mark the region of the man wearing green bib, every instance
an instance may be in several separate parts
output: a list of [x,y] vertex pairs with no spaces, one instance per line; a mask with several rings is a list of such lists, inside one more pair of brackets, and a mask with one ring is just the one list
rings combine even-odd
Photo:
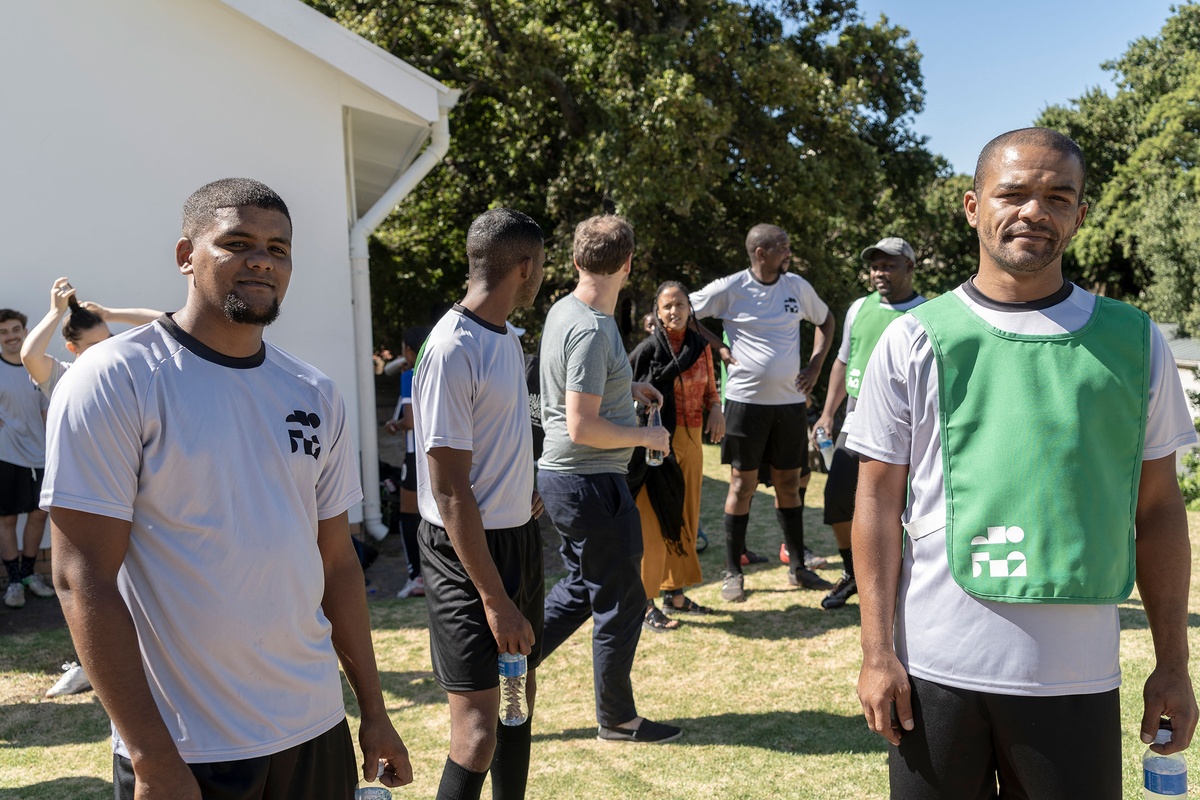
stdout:
[[863,664],[857,689],[869,727],[888,740],[892,798],[1121,798],[1119,604],[1137,583],[1154,644],[1156,664],[1145,684],[1140,737],[1149,744],[1163,716],[1172,719],[1174,739],[1153,749],[1167,753],[1187,748],[1197,723],[1197,706],[1188,671],[1187,614],[1191,554],[1184,508],[1175,473],[1175,450],[1197,440],[1173,361],[1160,333],[1140,310],[1087,292],[1063,279],[1062,253],[1086,217],[1084,156],[1072,140],[1049,129],[1029,128],[1002,134],[983,148],[963,207],[980,240],[980,272],[961,286],[897,319],[881,336],[866,371],[848,446],[862,456],[852,536],[862,617]]
[[924,302],[925,298],[913,291],[914,251],[910,244],[901,237],[887,237],[862,251],[861,257],[874,290],[869,296],[859,298],[850,305],[843,328],[843,336],[831,370],[829,385],[822,414],[811,435],[815,443],[817,430],[822,429],[831,437],[834,432],[834,416],[844,400],[848,404],[840,433],[837,438],[825,490],[824,522],[832,526],[843,563],[842,577],[820,604],[827,610],[842,607],[857,591],[851,544],[851,530],[858,477],[858,456],[845,445],[850,432],[866,366],[882,333],[893,320]]

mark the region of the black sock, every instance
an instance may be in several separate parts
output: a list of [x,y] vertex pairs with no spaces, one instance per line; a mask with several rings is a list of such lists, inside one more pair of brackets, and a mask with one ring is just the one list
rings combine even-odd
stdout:
[[776,513],[789,553],[789,570],[794,574],[800,569],[805,569],[804,558],[804,538],[803,505],[793,508],[776,508]]
[[21,581],[20,566],[20,560],[19,559],[3,560],[3,564],[8,576],[10,583],[18,583]]
[[854,577],[854,572],[852,554],[851,548],[839,548],[839,553],[843,560],[843,571],[851,577]]
[[23,580],[33,575],[36,563],[36,557],[29,557],[22,555],[20,557],[20,579]]
[[476,800],[480,798],[483,785],[487,772],[479,773],[467,769],[447,758],[435,800]]
[[493,800],[524,800],[530,763],[531,743],[531,718],[518,726],[507,726],[497,723],[497,740],[491,767]]
[[400,525],[403,544],[408,565],[408,573],[410,578],[415,578],[421,575],[420,555],[417,535],[420,519],[419,514],[409,513],[400,513]]
[[749,514],[736,515],[725,512],[724,518],[727,570],[736,573],[741,573],[741,556],[745,549],[746,536],[748,526]]

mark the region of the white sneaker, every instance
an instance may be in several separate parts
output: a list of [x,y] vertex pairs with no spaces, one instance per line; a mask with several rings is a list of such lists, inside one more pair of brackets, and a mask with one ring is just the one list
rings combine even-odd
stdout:
[[5,591],[4,598],[5,605],[10,608],[22,608],[25,604],[25,596],[24,587],[21,582],[10,582]]
[[60,678],[56,684],[45,693],[46,698],[79,693],[91,689],[92,685],[83,667],[76,662],[69,662],[62,665],[65,674]]
[[35,573],[23,579],[22,583],[31,593],[40,598],[45,598],[54,597],[56,593],[53,587],[46,582],[42,575]]
[[409,579],[401,590],[397,593],[397,597],[401,599],[417,596],[424,596],[425,592],[423,578],[419,576],[418,577]]

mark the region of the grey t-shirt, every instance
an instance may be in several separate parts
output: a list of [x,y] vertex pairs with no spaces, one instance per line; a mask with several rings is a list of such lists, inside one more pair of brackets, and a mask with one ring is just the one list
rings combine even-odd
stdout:
[[615,319],[587,305],[572,294],[560,299],[548,313],[542,338],[540,356],[541,405],[545,442],[539,468],[547,471],[586,474],[625,473],[633,448],[603,449],[572,443],[567,430],[565,400],[568,391],[602,396],[600,417],[617,425],[633,427],[638,423],[631,392],[632,371]]

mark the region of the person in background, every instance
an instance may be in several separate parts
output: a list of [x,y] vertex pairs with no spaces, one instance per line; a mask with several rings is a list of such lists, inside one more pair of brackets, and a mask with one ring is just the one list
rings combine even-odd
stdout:
[[402,357],[399,361],[407,365],[400,377],[400,394],[393,417],[384,426],[388,433],[394,435],[403,431],[405,440],[405,459],[402,466],[399,496],[399,525],[406,557],[408,578],[405,584],[397,594],[398,599],[425,595],[424,580],[421,574],[421,560],[417,536],[420,519],[417,500],[417,484],[416,451],[413,430],[412,398],[413,366],[430,331],[426,325],[407,328],[402,335]]
[[[67,350],[77,358],[93,345],[112,336],[107,323],[112,322],[140,325],[150,322],[160,316],[162,312],[141,308],[109,309],[94,302],[78,302],[74,288],[65,276],[54,280],[50,292],[50,308],[47,313],[29,333],[22,345],[20,353],[22,363],[39,390],[49,399],[69,364],[46,354],[54,332],[65,315],[62,328]],[[77,659],[63,663],[64,674],[46,693],[47,698],[78,693],[92,688],[86,672]]]
[[724,420],[714,379],[714,364],[708,344],[696,329],[685,288],[677,281],[666,281],[657,288],[652,334],[629,354],[635,380],[651,383],[663,396],[662,423],[671,433],[671,450],[660,467],[647,467],[642,449],[635,450],[630,466],[630,480],[641,478],[642,485],[635,495],[641,521],[643,541],[642,579],[647,599],[644,626],[656,632],[678,628],[679,621],[667,617],[654,601],[662,592],[665,612],[703,614],[710,610],[685,595],[684,588],[701,583],[702,576],[697,549],[703,462],[702,440],[705,413],[708,413],[707,432],[714,443],[719,443],[724,435]]

